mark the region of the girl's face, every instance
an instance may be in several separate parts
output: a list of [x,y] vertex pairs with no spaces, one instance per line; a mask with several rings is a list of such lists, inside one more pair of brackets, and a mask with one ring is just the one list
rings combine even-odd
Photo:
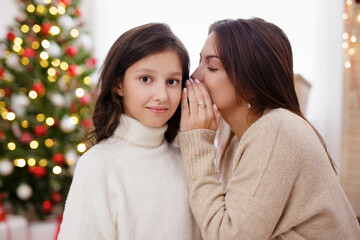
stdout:
[[216,50],[215,39],[214,33],[211,33],[208,37],[200,54],[200,62],[198,67],[192,75],[192,79],[197,79],[203,83],[209,92],[213,102],[216,104],[219,110],[224,118],[227,112],[231,113],[231,112],[238,104],[236,100],[236,96],[235,89],[230,81],[226,72],[221,62]]
[[117,93],[123,97],[124,107],[125,114],[141,122],[148,127],[161,127],[170,119],[175,112],[179,104],[181,98],[182,66],[178,56],[175,51],[169,50],[147,56],[131,65],[126,71],[124,77],[123,84],[117,88]]

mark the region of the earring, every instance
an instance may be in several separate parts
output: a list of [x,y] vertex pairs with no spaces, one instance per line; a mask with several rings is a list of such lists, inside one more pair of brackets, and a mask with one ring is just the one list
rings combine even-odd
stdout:
[[246,104],[247,109],[250,109],[251,108],[251,104],[249,103]]

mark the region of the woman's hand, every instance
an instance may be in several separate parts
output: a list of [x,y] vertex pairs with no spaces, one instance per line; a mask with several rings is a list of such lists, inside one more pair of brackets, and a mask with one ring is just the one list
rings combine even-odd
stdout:
[[216,131],[219,125],[220,120],[221,116],[215,104],[213,105],[209,94],[201,82],[196,79],[194,80],[190,79],[186,81],[186,89],[185,87],[182,94],[181,107],[181,114],[180,131],[182,132],[191,130],[196,129],[208,129]]

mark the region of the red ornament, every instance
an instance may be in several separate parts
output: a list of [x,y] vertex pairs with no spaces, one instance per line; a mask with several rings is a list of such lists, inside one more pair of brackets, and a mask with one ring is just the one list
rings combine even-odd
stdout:
[[68,7],[69,6],[71,5],[72,1],[70,0],[61,0],[61,1],[64,5]]
[[32,91],[33,89],[39,96],[43,96],[45,93],[45,89],[44,85],[40,82],[36,82],[38,83],[34,83],[32,87]]
[[78,53],[78,49],[76,47],[72,46],[67,46],[69,47],[66,47],[65,51],[66,55],[72,56],[73,57],[77,55]]
[[92,126],[92,120],[89,118],[85,119],[81,122],[82,127],[87,128],[93,127]]
[[60,202],[64,199],[62,195],[58,192],[57,191],[53,191],[51,195],[52,196],[52,200],[56,203]]
[[44,213],[51,213],[53,209],[53,203],[49,200],[45,200],[42,204],[42,209]]
[[5,73],[4,75],[5,72],[5,69],[1,67],[0,70],[0,79],[4,78]]
[[78,17],[82,15],[82,11],[78,8],[76,8],[75,10],[74,8],[73,15],[74,17]]
[[35,56],[36,54],[36,53],[32,48],[28,47],[26,48],[24,48],[23,58],[24,57],[31,58]]
[[29,144],[33,139],[33,138],[32,134],[25,132],[27,133],[23,133],[20,137],[20,142],[25,145]]
[[95,58],[91,58],[86,60],[86,65],[88,68],[92,68],[95,67],[96,63],[96,59]]
[[14,33],[10,32],[8,32],[6,38],[7,36],[7,39],[11,42],[13,42],[16,37],[16,35]]
[[7,87],[5,87],[4,90],[4,96],[6,97],[12,94],[13,91],[11,91],[13,90]]
[[47,127],[44,125],[38,125],[34,127],[34,132],[36,136],[41,137],[45,137],[47,134]]
[[84,106],[90,103],[91,102],[91,98],[90,94],[86,93],[83,97],[79,98],[79,103],[83,106]]
[[55,153],[52,157],[52,161],[56,164],[61,165],[61,166],[65,164],[65,158],[63,153]]
[[71,64],[68,69],[67,71],[70,76],[73,77],[77,75],[78,73],[78,66],[75,64]]
[[4,138],[3,132],[0,130],[0,140],[3,140]]
[[47,169],[45,167],[37,166],[31,166],[33,167],[29,167],[28,172],[29,170],[29,173],[33,174],[36,178],[40,179],[44,177],[47,173]]
[[51,28],[52,27],[51,23],[45,23],[41,25],[41,29],[40,33],[44,36],[48,35]]

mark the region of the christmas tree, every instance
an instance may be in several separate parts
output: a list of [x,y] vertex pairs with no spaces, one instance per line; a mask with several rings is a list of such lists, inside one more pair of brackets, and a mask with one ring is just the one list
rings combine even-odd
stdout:
[[90,111],[91,95],[91,75],[95,70],[95,60],[91,54],[91,38],[84,32],[78,0],[20,0],[19,4],[21,15],[15,18],[14,25],[10,27],[0,46],[0,192],[4,202],[16,213],[43,218],[50,214],[61,213],[72,178],[72,167],[81,154],[86,151],[87,146],[83,141],[86,132],[91,129]]

